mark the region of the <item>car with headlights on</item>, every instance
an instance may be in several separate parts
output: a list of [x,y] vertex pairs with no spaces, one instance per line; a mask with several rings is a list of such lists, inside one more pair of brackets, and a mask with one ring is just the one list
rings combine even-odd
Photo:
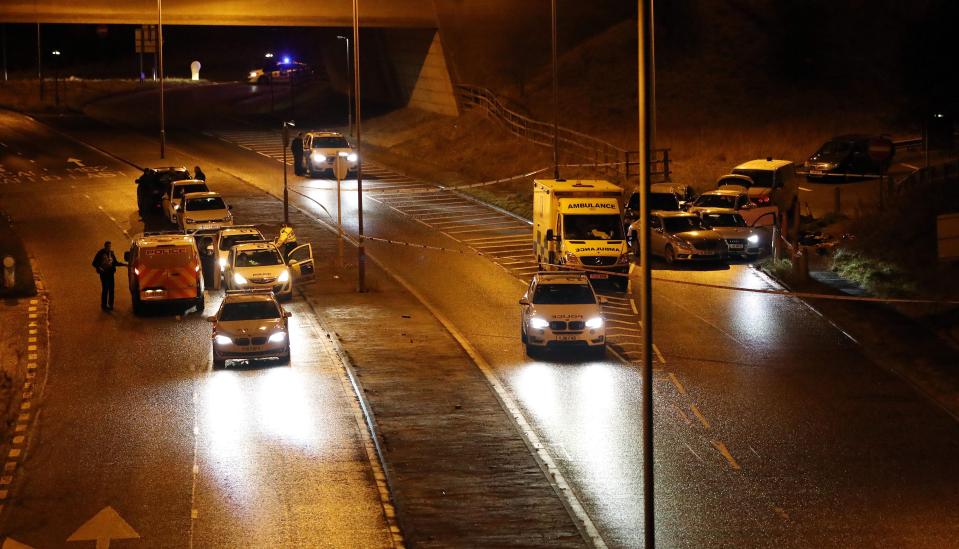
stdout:
[[334,163],[337,156],[343,157],[347,159],[349,173],[355,173],[358,157],[349,141],[341,133],[325,131],[319,132],[305,132],[303,139],[303,153],[302,161],[304,165],[300,167],[303,173],[308,173],[311,178],[326,174],[333,176]]
[[284,310],[271,291],[228,291],[225,296],[216,315],[207,318],[213,325],[212,335],[213,363],[214,368],[223,368],[228,360],[235,359],[251,360],[256,359],[274,358],[283,363],[288,363],[290,359],[290,350],[288,318],[292,315]]
[[728,255],[735,255],[747,259],[756,258],[761,254],[764,248],[763,240],[769,240],[757,229],[750,227],[739,213],[732,209],[718,208],[707,208],[699,211],[698,214],[707,227],[718,233],[725,241],[728,251]]
[[[670,264],[682,261],[701,261],[726,262],[728,251],[724,238],[718,233],[705,225],[698,215],[686,212],[651,212],[650,217],[650,254],[662,257]],[[638,221],[630,229],[634,254],[639,252],[638,238]]]
[[802,164],[808,180],[827,179],[837,179],[844,180],[851,177],[855,178],[876,177],[881,171],[889,169],[889,161],[879,162],[873,159],[869,152],[870,145],[876,142],[881,142],[890,150],[894,150],[893,144],[888,138],[852,134],[834,137],[824,144]]
[[310,243],[293,249],[285,260],[274,242],[250,241],[237,244],[232,247],[227,258],[223,276],[227,289],[236,290],[254,289],[269,290],[285,300],[292,297],[294,282],[306,282],[314,277],[314,262]]
[[577,348],[591,351],[599,356],[605,355],[606,345],[605,320],[602,313],[601,304],[605,302],[605,298],[597,296],[586,274],[581,272],[538,272],[532,279],[525,293],[519,301],[522,308],[520,334],[528,355],[533,356],[539,350],[559,348]]
[[231,207],[227,205],[222,196],[216,192],[196,192],[184,194],[181,203],[181,208],[178,214],[178,224],[181,229],[189,232],[205,230],[215,230],[225,226],[233,226],[233,218],[230,211]]
[[209,250],[215,257],[216,280],[221,277],[227,266],[230,251],[233,246],[244,242],[255,241],[267,241],[267,239],[259,229],[252,225],[233,225],[218,230],[211,244],[213,249]]
[[168,192],[163,195],[162,202],[162,207],[167,217],[171,223],[176,224],[178,215],[184,195],[189,193],[202,192],[210,192],[206,182],[201,180],[187,179],[172,182]]
[[313,74],[312,68],[308,65],[301,62],[293,61],[286,56],[276,61],[268,63],[263,67],[250,70],[247,75],[247,81],[251,84],[266,84],[291,81],[298,82],[306,80]]

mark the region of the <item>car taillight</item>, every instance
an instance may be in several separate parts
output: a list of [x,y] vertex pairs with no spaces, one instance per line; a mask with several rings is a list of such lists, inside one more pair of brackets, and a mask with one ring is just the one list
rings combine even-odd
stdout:
[[134,267],[134,274],[138,276],[140,275],[140,271],[139,271],[138,267]]
[[197,274],[200,270],[200,266],[199,264],[194,267],[195,272],[197,272]]
[[769,204],[771,200],[769,196],[759,196],[754,199],[754,202],[758,205],[764,205]]

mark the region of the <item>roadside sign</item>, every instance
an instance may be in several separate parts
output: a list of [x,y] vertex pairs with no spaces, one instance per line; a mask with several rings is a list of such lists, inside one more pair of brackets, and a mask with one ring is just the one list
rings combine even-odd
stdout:
[[156,53],[157,49],[157,29],[155,25],[143,25],[141,28],[135,29],[135,53]]
[[349,163],[346,157],[337,155],[334,162],[333,167],[335,177],[339,181],[346,178],[349,168]]
[[868,148],[868,154],[875,162],[885,162],[891,159],[894,153],[894,146],[891,140],[880,137],[869,141]]
[[959,213],[939,215],[937,219],[938,257],[940,261],[952,261],[959,260]]

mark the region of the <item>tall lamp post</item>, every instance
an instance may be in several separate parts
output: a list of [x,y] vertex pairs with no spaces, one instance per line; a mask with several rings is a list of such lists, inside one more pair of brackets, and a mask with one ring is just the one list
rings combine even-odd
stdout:
[[289,224],[289,208],[287,174],[287,150],[290,144],[289,129],[291,127],[295,127],[294,121],[283,121],[282,126],[283,162],[283,202],[284,224],[288,226]]
[[354,95],[356,118],[356,139],[357,163],[356,167],[358,210],[358,292],[366,292],[365,277],[365,251],[363,217],[362,182],[362,167],[363,155],[361,147],[361,95],[359,45],[359,31],[358,0],[353,0],[353,57]]
[[160,97],[160,159],[165,158],[165,106],[164,83],[163,52],[163,38],[162,15],[162,0],[157,0],[158,25],[157,32],[157,59],[159,75]]
[[643,501],[644,547],[651,549],[655,547],[654,476],[654,453],[652,403],[653,394],[652,363],[653,354],[652,293],[650,262],[649,193],[652,128],[652,79],[653,75],[652,52],[652,0],[638,0],[638,84],[639,124],[638,146],[640,169],[639,191],[640,195],[640,229],[641,267],[640,271],[641,303],[640,317],[643,343],[642,360],[643,377],[641,401],[643,445],[643,471],[642,475]]
[[61,53],[60,51],[55,49],[51,51],[53,57],[54,71],[55,101],[55,106],[59,107],[60,102],[59,85],[59,60]]
[[[347,86],[348,98],[347,106],[348,126],[350,136],[353,136],[352,113],[352,82],[348,82]],[[347,77],[349,77],[350,69],[352,65],[350,61],[350,50],[349,46],[350,42],[349,38],[344,36],[338,35],[337,38],[345,41],[346,59]]]
[[553,160],[554,168],[553,173],[555,181],[560,179],[559,164],[558,116],[559,105],[558,104],[558,74],[557,19],[557,0],[551,0],[551,48],[552,70],[552,76],[553,144]]

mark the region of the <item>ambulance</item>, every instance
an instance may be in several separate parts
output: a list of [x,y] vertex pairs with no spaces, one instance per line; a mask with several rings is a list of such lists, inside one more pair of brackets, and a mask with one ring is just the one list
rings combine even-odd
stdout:
[[626,288],[629,259],[627,243],[624,236],[622,203],[624,190],[615,184],[601,180],[534,180],[533,231],[534,251],[541,270],[584,270],[592,281],[606,280],[619,288]]
[[140,314],[148,304],[179,304],[196,306],[198,312],[204,309],[204,288],[201,259],[193,236],[177,232],[148,232],[133,237],[130,250],[124,253],[125,261],[129,264],[128,273],[128,281],[134,313]]

